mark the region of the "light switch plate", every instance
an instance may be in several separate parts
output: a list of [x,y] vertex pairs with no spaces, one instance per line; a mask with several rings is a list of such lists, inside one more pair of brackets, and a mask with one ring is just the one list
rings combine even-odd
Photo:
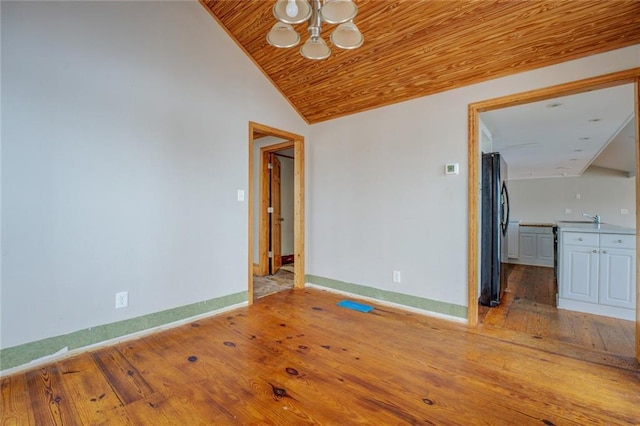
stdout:
[[245,199],[245,194],[244,190],[240,189],[238,189],[237,192],[237,200],[240,201],[244,201]]

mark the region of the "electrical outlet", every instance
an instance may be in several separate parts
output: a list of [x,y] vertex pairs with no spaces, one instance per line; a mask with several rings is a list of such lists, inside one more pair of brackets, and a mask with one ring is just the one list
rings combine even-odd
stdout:
[[571,214],[572,212],[572,210],[570,209],[565,209],[565,214]]
[[125,291],[124,292],[120,292],[116,293],[116,300],[115,307],[116,309],[123,308],[128,306],[128,293],[129,292]]
[[393,282],[396,283],[400,283],[401,281],[401,272],[399,271],[393,271]]

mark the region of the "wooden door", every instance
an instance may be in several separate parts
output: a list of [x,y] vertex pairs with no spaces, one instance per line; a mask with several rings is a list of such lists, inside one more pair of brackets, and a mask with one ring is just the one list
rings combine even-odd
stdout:
[[272,211],[270,225],[270,244],[272,256],[271,259],[271,274],[275,274],[279,270],[282,265],[281,240],[281,225],[282,221],[281,212],[281,169],[280,162],[274,153],[270,153],[270,162],[272,166],[270,180],[270,198]]

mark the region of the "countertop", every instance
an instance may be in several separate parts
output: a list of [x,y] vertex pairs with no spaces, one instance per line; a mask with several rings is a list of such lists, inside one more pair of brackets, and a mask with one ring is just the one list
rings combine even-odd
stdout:
[[558,221],[556,224],[560,231],[580,232],[603,233],[632,234],[632,235],[636,234],[636,230],[633,228],[629,228],[605,223],[597,224],[588,222],[582,223],[563,221]]
[[521,226],[540,227],[552,227],[556,225],[554,223],[550,223],[530,222],[520,222],[519,225]]

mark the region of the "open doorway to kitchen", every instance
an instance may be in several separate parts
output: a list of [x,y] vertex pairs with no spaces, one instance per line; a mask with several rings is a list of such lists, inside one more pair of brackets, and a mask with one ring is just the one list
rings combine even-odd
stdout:
[[[517,219],[526,213],[513,211],[515,190],[528,193],[524,196],[534,203],[528,208],[537,209],[541,203],[531,199],[538,197],[547,198],[561,187],[560,182],[571,174],[592,175],[592,179],[599,179],[599,175],[628,174],[623,179],[631,180],[631,189],[626,191],[633,195],[631,207],[613,206],[608,214],[610,222],[623,221],[628,227],[637,228],[633,212],[637,210],[636,186],[638,139],[638,100],[637,83],[640,71],[635,69],[538,90],[477,103],[469,106],[469,212],[469,324],[477,324],[479,319],[506,329],[527,333],[539,340],[553,340],[616,353],[638,358],[639,351],[638,334],[633,332],[638,323],[637,310],[631,314],[637,321],[627,321],[557,309],[555,295],[558,291],[553,266],[553,255],[549,260],[549,250],[542,250],[538,259],[532,250],[534,240],[546,246],[553,241],[552,237],[533,232],[523,240],[526,246],[520,248],[519,254],[508,253],[515,261],[511,263],[508,288],[497,308],[485,308],[478,305],[481,266],[479,260],[483,250],[480,243],[482,210],[480,193],[475,189],[480,188],[482,177],[480,169],[482,151],[502,151],[506,158],[511,151],[515,167],[509,169],[509,177],[518,176],[521,180],[511,184],[510,193],[511,217]],[[482,124],[483,118],[490,122],[501,111],[506,113],[515,107],[526,109],[537,105],[543,107],[543,114],[554,108],[554,116],[562,106],[562,98],[569,99],[573,96],[592,93],[604,89],[620,89],[626,87],[632,108],[627,121],[625,116],[616,129],[616,134],[624,134],[633,146],[631,171],[612,171],[607,163],[613,156],[604,154],[613,141],[608,139],[590,155],[581,155],[582,148],[570,146],[567,158],[560,158],[565,154],[559,146],[552,146],[546,155],[554,160],[548,164],[546,170],[535,170],[531,163],[544,154],[536,153],[536,148],[543,148],[539,138],[533,136],[526,140],[510,141],[508,145],[487,148],[480,131],[487,123]],[[580,203],[581,191],[573,187],[571,201],[566,196],[562,203],[572,202],[576,206],[557,206],[545,216],[543,212],[536,212],[534,223],[522,223],[527,231],[551,230],[557,221],[564,220],[580,223],[585,219],[581,213],[596,214],[594,204]],[[538,172],[540,179],[557,179],[549,193],[545,195],[531,178]],[[587,145],[593,144],[586,133],[571,143]],[[585,118],[585,123],[577,128],[585,130],[599,118],[594,116]],[[528,163],[530,170],[518,166],[519,157]],[[517,261],[524,251],[531,261]],[[635,236],[632,236],[633,244],[632,255],[636,258]],[[633,260],[632,270],[635,278],[637,265]],[[638,298],[637,286],[630,298]],[[625,133],[624,128],[631,129],[631,134]],[[589,211],[581,211],[587,204]],[[597,167],[586,169],[594,163]]]
[[253,303],[258,298],[284,289],[304,288],[304,137],[288,132],[251,122],[249,132],[249,279],[249,303]]

